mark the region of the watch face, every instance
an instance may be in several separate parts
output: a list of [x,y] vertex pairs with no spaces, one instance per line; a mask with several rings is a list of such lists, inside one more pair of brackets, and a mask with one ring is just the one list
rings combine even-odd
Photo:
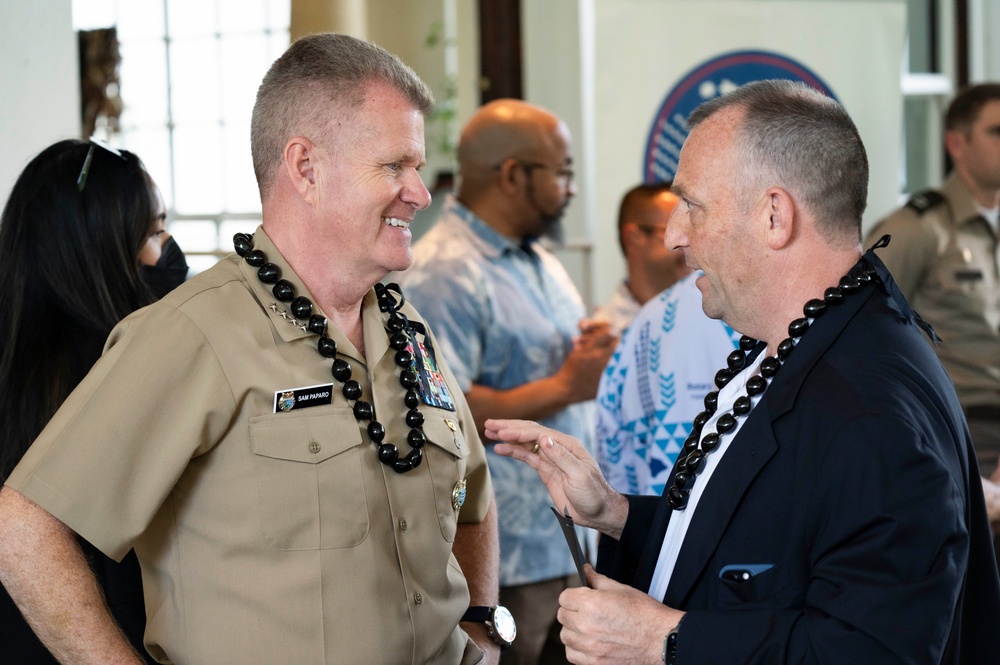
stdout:
[[509,610],[502,606],[497,606],[494,611],[493,622],[494,629],[499,637],[503,640],[512,643],[516,636],[516,625],[513,617]]

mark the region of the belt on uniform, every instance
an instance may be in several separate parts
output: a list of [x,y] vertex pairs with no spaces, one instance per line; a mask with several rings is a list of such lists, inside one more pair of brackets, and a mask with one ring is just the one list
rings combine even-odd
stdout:
[[1000,405],[972,405],[964,408],[967,419],[1000,420]]

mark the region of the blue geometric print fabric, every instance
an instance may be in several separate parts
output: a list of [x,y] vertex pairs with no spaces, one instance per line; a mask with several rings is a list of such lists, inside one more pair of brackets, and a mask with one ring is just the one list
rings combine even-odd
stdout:
[[602,471],[615,489],[628,494],[662,494],[672,466],[692,428],[692,420],[703,408],[703,397],[712,390],[715,372],[725,365],[726,356],[738,346],[739,334],[720,321],[707,318],[701,307],[701,294],[695,285],[696,273],[679,282],[647,303],[623,334],[618,346],[603,375],[598,393],[597,456]]

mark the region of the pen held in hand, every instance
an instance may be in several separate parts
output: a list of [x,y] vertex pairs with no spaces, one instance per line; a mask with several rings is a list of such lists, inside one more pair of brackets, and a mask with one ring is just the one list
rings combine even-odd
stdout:
[[555,507],[549,507],[555,515],[561,527],[578,571],[582,586],[588,586],[584,569],[584,563],[585,561],[581,545],[576,532],[574,524],[568,513],[568,509],[564,508],[564,513],[561,514]]

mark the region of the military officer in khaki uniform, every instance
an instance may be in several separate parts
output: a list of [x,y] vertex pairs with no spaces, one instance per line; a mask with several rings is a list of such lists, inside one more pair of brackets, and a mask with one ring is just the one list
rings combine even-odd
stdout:
[[[985,83],[966,88],[957,95],[947,111],[945,143],[955,167],[940,190],[923,191],[875,227],[867,240],[869,245],[885,233],[892,236],[891,244],[879,253],[914,309],[935,328],[942,341],[936,349],[956,388],[966,414],[983,474],[995,472],[1000,452],[1000,272],[998,268],[998,216],[1000,212],[1000,83]],[[1000,518],[1000,486],[986,482],[987,502],[994,506],[992,519]]]
[[423,164],[423,117],[432,105],[431,93],[409,68],[378,47],[341,35],[315,35],[298,41],[272,67],[260,88],[253,118],[252,144],[265,221],[252,236],[238,233],[233,254],[160,302],[123,321],[111,335],[103,358],[41,435],[0,492],[0,577],[42,640],[64,663],[138,663],[110,619],[71,534],[73,530],[113,557],[135,548],[143,569],[148,625],[144,643],[151,654],[163,663],[495,663],[503,639],[493,625],[460,621],[470,607],[496,604],[497,535],[493,497],[483,448],[461,391],[437,352],[433,334],[397,290],[377,284],[389,271],[405,269],[410,260],[408,223],[430,200],[417,172]]

